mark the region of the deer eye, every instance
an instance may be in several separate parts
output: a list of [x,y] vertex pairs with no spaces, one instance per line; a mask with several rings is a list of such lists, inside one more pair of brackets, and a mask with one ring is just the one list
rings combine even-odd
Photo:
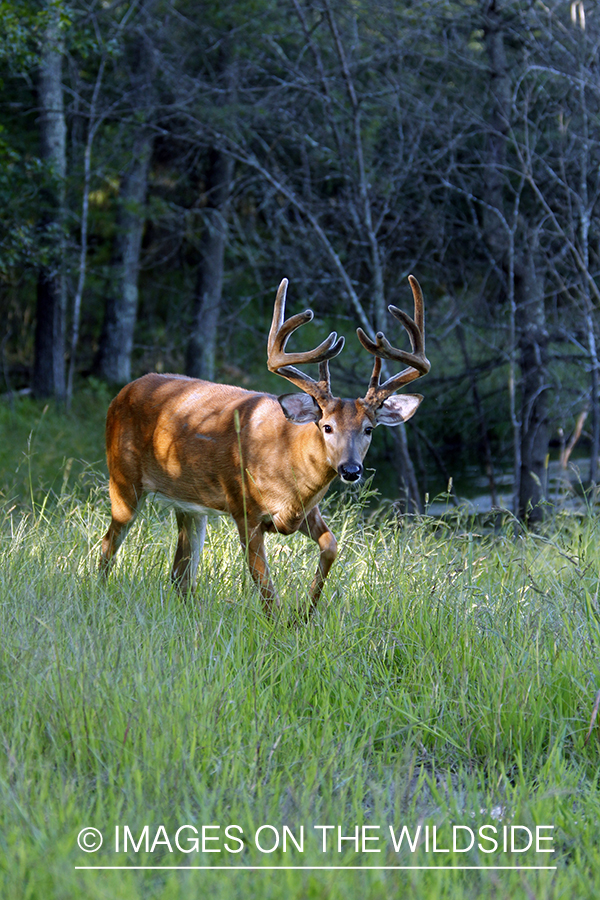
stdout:
[[364,434],[368,436],[370,436],[371,435],[373,431],[373,427],[371,426],[367,426],[364,430]]
[[325,424],[324,426],[323,424],[323,429],[324,433],[329,434],[333,433],[333,429],[331,425]]

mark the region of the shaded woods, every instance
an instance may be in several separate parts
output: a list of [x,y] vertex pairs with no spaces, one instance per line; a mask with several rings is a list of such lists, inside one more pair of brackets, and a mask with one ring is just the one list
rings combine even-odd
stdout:
[[120,3],[3,0],[0,4],[0,336],[3,394],[30,386],[35,394],[67,403],[83,379],[98,378],[116,386],[148,371],[176,371],[275,392],[280,388],[266,370],[264,348],[276,285],[284,275],[290,279],[290,312],[315,308],[314,344],[335,327],[349,342],[331,370],[336,391],[352,397],[367,384],[369,364],[352,332],[360,325],[369,335],[387,327],[387,305],[409,306],[407,274],[418,276],[427,300],[427,352],[432,364],[419,421],[379,439],[378,456],[396,476],[386,490],[410,508],[422,508],[424,494],[468,470],[484,473],[493,499],[500,472],[513,471],[515,512],[535,520],[544,516],[548,456],[583,422],[581,441],[592,459],[585,477],[595,484],[600,440],[596,330],[598,323],[600,152],[598,129],[600,12],[595,3],[563,0],[437,0],[364,2],[240,0],[231,3],[148,0]]

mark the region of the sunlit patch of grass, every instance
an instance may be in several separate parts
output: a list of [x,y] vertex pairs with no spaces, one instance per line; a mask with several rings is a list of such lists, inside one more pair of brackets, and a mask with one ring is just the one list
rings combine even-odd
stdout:
[[104,466],[104,431],[106,412],[113,395],[105,385],[90,379],[85,389],[76,393],[70,413],[56,406],[53,401],[44,402],[28,397],[13,396],[0,401],[0,434],[4,437],[0,442],[0,497],[19,502],[26,500],[41,503],[49,494],[53,498],[64,492],[89,487],[89,479],[94,480],[88,463],[92,461],[94,472]]

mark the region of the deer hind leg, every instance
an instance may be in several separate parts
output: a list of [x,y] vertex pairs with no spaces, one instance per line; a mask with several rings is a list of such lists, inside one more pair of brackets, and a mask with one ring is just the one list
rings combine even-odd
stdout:
[[307,615],[311,615],[318,602],[324,583],[337,555],[337,541],[320,514],[318,507],[314,507],[307,514],[299,530],[318,543],[320,550],[320,556],[317,570],[309,590],[310,604]]
[[181,593],[195,590],[197,581],[197,571],[205,540],[207,521],[207,515],[197,514],[176,510],[176,517],[178,532],[178,541],[171,574],[171,579]]
[[100,563],[100,572],[103,577],[107,575],[115,555],[123,542],[135,518],[143,497],[142,488],[132,484],[119,484],[111,477],[109,483],[109,491],[111,502],[111,512],[112,516],[109,528],[103,539]]
[[278,597],[270,576],[264,541],[264,530],[262,526],[258,526],[246,535],[246,529],[243,524],[239,529],[242,546],[247,554],[248,564],[251,574],[260,591],[264,609],[268,616],[273,616],[280,605]]

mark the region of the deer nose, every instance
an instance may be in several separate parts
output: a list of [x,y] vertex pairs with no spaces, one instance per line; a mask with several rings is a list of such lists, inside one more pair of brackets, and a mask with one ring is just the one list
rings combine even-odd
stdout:
[[338,468],[338,472],[343,482],[355,482],[361,477],[363,469],[362,465],[358,465],[353,463],[348,463],[346,464],[341,464]]

